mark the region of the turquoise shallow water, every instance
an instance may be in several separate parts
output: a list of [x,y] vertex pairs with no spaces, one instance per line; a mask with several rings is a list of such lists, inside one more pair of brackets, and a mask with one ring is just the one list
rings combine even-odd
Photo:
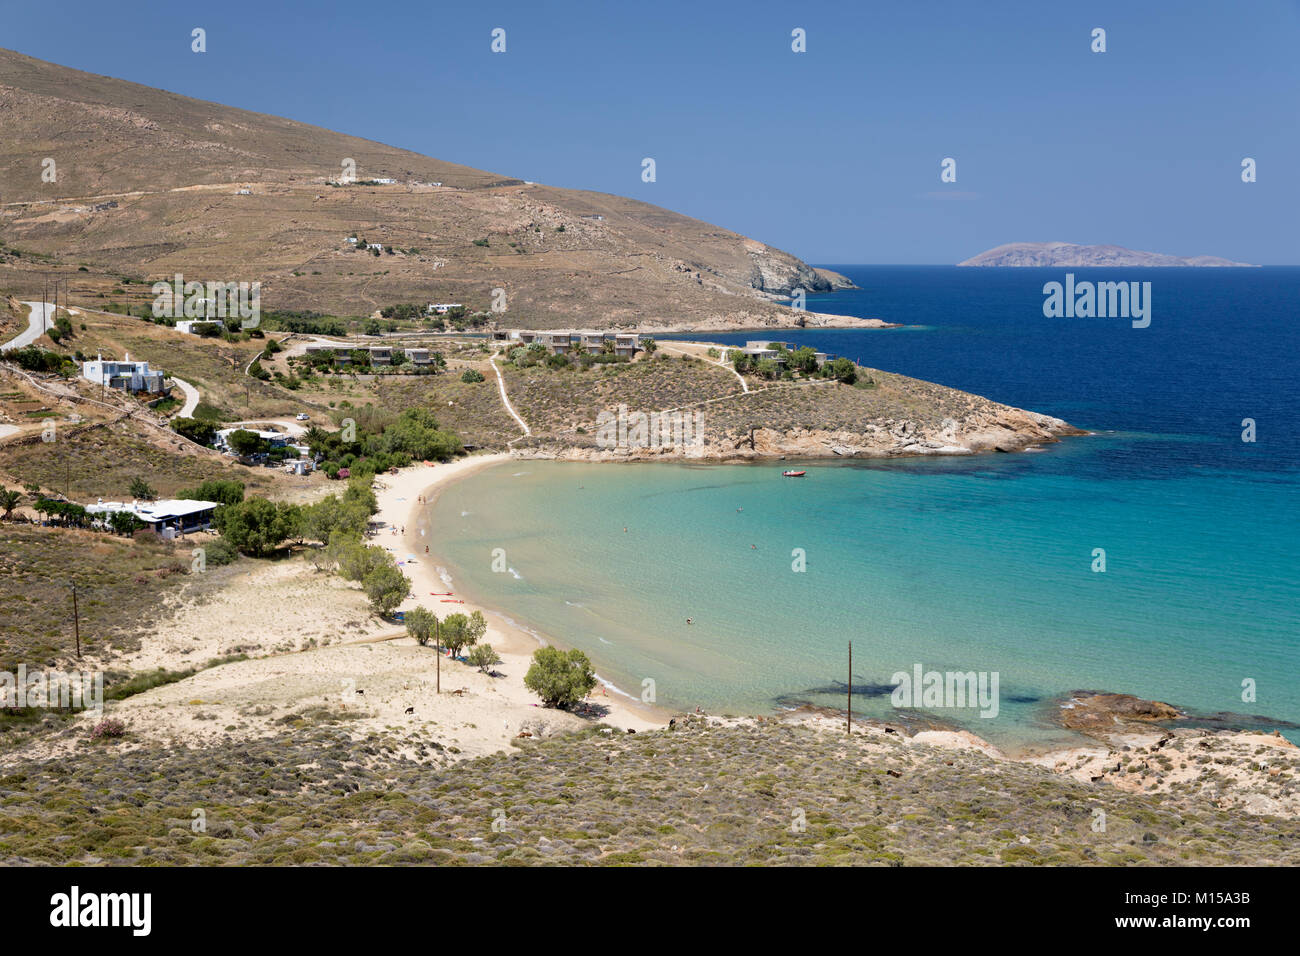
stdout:
[[[1292,551],[1294,527],[1276,519],[1288,505],[1286,485],[1209,475],[1180,482],[1079,480],[1058,466],[1123,438],[1090,437],[1037,454],[866,465],[808,463],[808,479],[781,479],[781,465],[597,465],[545,462],[506,463],[445,491],[433,509],[436,545],[461,590],[592,656],[604,678],[636,693],[652,677],[659,701],[670,706],[766,713],[789,697],[842,707],[843,693],[812,692],[845,679],[847,641],[854,641],[854,684],[888,683],[893,673],[920,663],[927,669],[999,673],[1001,710],[992,720],[963,710],[935,712],[1009,747],[1057,739],[1042,713],[1050,698],[1077,687],[1123,691],[1209,711],[1247,711],[1300,722],[1300,696],[1294,679],[1297,588]],[[855,710],[889,715],[888,699],[858,700]],[[1241,703],[1242,679],[1258,681],[1258,704]],[[1106,549],[1107,571],[1093,572],[1093,548]],[[494,548],[504,549],[508,571],[491,571]],[[792,571],[796,547],[805,551],[807,571]]]
[[[1093,279],[1152,282],[1152,322],[1138,331],[1126,320],[1052,320],[1042,316],[1042,286],[1065,270],[839,266],[861,289],[808,299],[810,308],[906,323],[908,330],[790,330],[782,338],[1060,417],[1096,432],[1036,452],[954,459],[812,464],[805,480],[780,479],[783,464],[702,466],[514,463],[447,490],[434,508],[435,540],[462,590],[593,657],[603,675],[633,693],[653,678],[659,701],[675,707],[764,713],[795,700],[842,707],[848,640],[854,641],[854,685],[888,684],[897,670],[998,672],[1001,708],[996,719],[952,709],[935,713],[1007,746],[1048,744],[1060,737],[1046,717],[1054,698],[1072,689],[1103,689],[1160,699],[1201,711],[1247,713],[1300,724],[1300,519],[1300,322],[1300,268],[1072,270]],[[887,697],[855,698],[855,710],[894,716]],[[492,573],[491,550],[503,547],[512,572]],[[1243,418],[1257,422],[1257,442],[1241,441]],[[807,572],[790,569],[796,547],[806,551]],[[1106,550],[1106,573],[1091,571],[1096,548]],[[1257,681],[1257,701],[1241,700],[1245,679]]]

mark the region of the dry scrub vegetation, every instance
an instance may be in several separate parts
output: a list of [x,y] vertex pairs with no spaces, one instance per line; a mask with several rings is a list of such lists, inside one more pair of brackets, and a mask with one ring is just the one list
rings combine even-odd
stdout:
[[[1036,767],[992,759],[975,751],[940,750],[870,734],[851,739],[808,727],[770,722],[747,724],[680,718],[677,730],[625,736],[595,729],[444,768],[437,743],[408,754],[406,741],[377,734],[357,740],[331,716],[306,714],[280,739],[227,743],[205,750],[119,749],[113,741],[86,742],[79,760],[44,763],[0,777],[0,858],[6,863],[202,864],[213,865],[344,863],[397,864],[940,864],[1219,865],[1300,863],[1300,823],[1231,813],[1075,781]],[[191,829],[195,807],[205,813],[206,832]],[[1106,813],[1106,832],[1093,832],[1096,808]]]

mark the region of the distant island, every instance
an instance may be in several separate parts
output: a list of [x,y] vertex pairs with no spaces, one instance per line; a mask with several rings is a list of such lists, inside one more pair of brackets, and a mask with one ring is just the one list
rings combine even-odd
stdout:
[[1027,267],[1084,267],[1107,266],[1140,267],[1224,267],[1253,265],[1213,256],[1182,257],[1158,253],[1132,250],[1114,245],[1082,245],[1063,242],[1019,242],[1000,245],[959,263],[958,266]]

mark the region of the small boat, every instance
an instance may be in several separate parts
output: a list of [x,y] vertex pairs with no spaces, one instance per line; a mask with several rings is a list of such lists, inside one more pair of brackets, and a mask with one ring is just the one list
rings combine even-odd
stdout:
[[453,603],[464,604],[466,601],[462,600],[442,599],[440,603]]
[[797,471],[793,470],[787,470],[781,473],[783,477],[803,477],[806,475],[806,471],[802,470]]

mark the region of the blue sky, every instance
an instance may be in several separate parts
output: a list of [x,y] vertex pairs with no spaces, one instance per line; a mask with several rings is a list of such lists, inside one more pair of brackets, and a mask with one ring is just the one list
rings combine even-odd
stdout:
[[[520,178],[635,197],[751,235],[816,263],[952,263],[1009,240],[1103,242],[1180,255],[1208,254],[1264,264],[1300,263],[1300,1],[1087,3],[999,2],[672,2],[384,3],[80,2],[0,3],[0,45],[72,67],[316,124]],[[957,183],[940,183],[940,161],[957,159]],[[1258,161],[1258,182],[1241,183],[1242,157]],[[190,30],[207,30],[208,52],[190,52]],[[1107,53],[1089,50],[1094,27],[1107,29]],[[791,29],[807,30],[807,53],[791,52]],[[506,29],[507,53],[491,53],[491,30]],[[641,182],[642,158],[656,159],[657,182]]]

